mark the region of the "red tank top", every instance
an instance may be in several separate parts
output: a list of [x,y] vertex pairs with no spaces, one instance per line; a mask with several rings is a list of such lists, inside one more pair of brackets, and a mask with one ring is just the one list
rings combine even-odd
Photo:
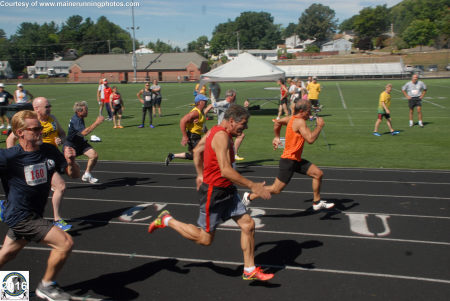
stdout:
[[227,133],[223,127],[216,125],[211,129],[207,135],[205,144],[203,168],[203,182],[209,185],[226,188],[234,184],[231,181],[221,176],[221,171],[217,159],[216,154],[212,148],[211,145],[212,140],[216,133],[220,131],[224,131],[228,134],[230,141],[230,160],[231,164],[234,163],[234,145],[232,137]]
[[112,89],[109,87],[105,87],[104,90],[104,98],[105,96],[104,101],[105,103],[109,103],[110,101],[110,96],[112,92]]

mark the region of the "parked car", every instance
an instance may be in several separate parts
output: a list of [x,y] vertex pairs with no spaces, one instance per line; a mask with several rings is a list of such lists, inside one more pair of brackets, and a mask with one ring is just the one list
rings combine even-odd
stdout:
[[414,68],[414,72],[416,72],[421,73],[425,71],[425,69],[423,65],[415,65]]
[[414,67],[411,65],[405,65],[404,70],[407,72],[413,72],[414,71]]
[[450,64],[449,64],[446,66],[446,70],[449,71],[450,71]]
[[433,64],[434,65],[429,65],[428,67],[428,71],[431,72],[437,72],[438,70],[438,66]]

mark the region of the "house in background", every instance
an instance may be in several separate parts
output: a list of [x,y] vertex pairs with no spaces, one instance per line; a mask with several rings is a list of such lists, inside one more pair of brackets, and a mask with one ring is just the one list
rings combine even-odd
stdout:
[[14,77],[14,75],[10,65],[8,61],[0,61],[0,79],[6,78],[9,79]]
[[[277,54],[277,50],[270,50],[250,49],[246,49],[245,52],[249,53],[258,58],[269,61],[276,61],[278,58]],[[244,52],[244,50],[239,51],[235,49],[229,49],[231,50],[226,50],[224,51],[224,55],[229,59],[227,60],[232,60],[236,58],[239,54]]]
[[[194,81],[199,80],[201,74],[208,71],[207,59],[194,52],[188,53],[158,53],[136,54],[136,81],[140,82],[156,80],[160,81]],[[98,54],[96,55],[85,55],[74,61],[70,69],[69,78],[69,82],[87,82],[96,83],[102,78],[106,78],[111,82],[130,82],[134,81],[133,54]]]
[[350,53],[351,51],[352,43],[347,40],[343,38],[338,39],[330,41],[321,45],[321,52],[329,52],[336,51],[340,54]]

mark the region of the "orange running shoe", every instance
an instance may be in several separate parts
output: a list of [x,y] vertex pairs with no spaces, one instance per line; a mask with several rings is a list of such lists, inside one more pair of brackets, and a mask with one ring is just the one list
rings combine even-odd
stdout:
[[164,210],[158,216],[149,226],[148,231],[150,233],[154,232],[157,229],[166,227],[164,223],[164,219],[171,216],[169,212],[170,211]]
[[242,277],[245,280],[255,280],[266,281],[272,279],[274,276],[274,274],[266,273],[263,272],[261,268],[262,267],[257,267],[251,272],[247,272],[244,270]]

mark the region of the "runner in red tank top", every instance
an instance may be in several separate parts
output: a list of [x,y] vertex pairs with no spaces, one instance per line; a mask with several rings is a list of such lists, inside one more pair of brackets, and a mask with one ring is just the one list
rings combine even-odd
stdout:
[[232,138],[240,135],[246,129],[249,116],[248,111],[241,106],[233,104],[226,112],[223,120],[220,125],[214,126],[200,141],[194,151],[194,161],[197,173],[196,181],[200,196],[200,212],[198,220],[199,228],[191,224],[187,224],[173,218],[167,210],[163,211],[149,226],[149,234],[159,228],[170,227],[186,238],[202,245],[210,245],[213,241],[216,227],[229,219],[233,219],[241,229],[241,245],[244,256],[244,271],[242,276],[244,280],[260,280],[264,281],[273,278],[274,274],[265,274],[260,267],[256,267],[254,261],[254,241],[255,223],[248,213],[241,201],[236,188],[232,183],[250,188],[255,193],[266,199],[270,198],[270,194],[264,182],[256,183],[249,180],[238,173],[232,166],[234,159],[233,143]]
[[[323,173],[317,166],[306,160],[301,157],[305,141],[311,144],[316,141],[324,125],[323,119],[319,117],[316,118],[316,127],[312,132],[308,127],[306,122],[311,112],[311,103],[307,100],[301,99],[295,104],[294,111],[294,115],[290,117],[286,117],[280,120],[275,121],[274,127],[275,137],[273,140],[274,149],[278,148],[280,141],[280,133],[282,125],[286,126],[285,148],[279,163],[279,174],[270,188],[272,194],[279,194],[287,185],[295,172],[307,175],[313,179],[312,188],[313,186],[313,210],[329,209],[334,207],[334,203],[328,203],[320,198],[320,190]],[[247,207],[253,199],[258,198],[258,194],[246,192],[243,197],[243,202]]]

